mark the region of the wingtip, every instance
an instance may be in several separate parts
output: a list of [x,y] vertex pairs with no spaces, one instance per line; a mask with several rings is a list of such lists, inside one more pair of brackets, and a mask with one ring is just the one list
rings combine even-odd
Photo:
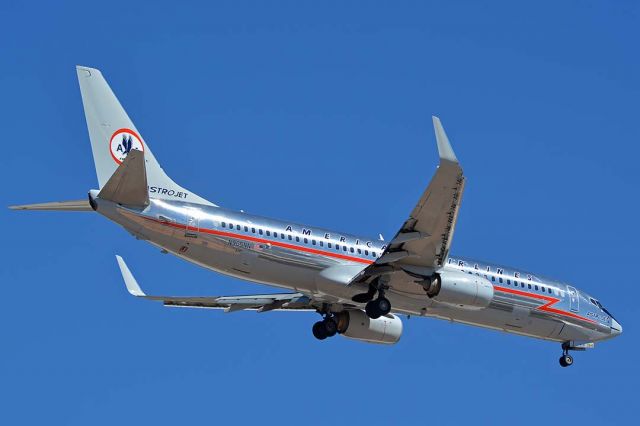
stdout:
[[76,65],[76,70],[79,76],[83,74],[87,77],[89,77],[94,74],[96,75],[101,74],[100,70],[99,69],[81,65]]
[[432,116],[435,134],[440,158],[446,160],[457,163],[458,161],[456,156],[452,148],[448,138],[440,120],[438,116]]
[[117,255],[116,254],[116,258],[127,289],[130,294],[139,297],[147,296],[142,290],[138,284],[135,278],[129,269],[124,260],[121,256]]

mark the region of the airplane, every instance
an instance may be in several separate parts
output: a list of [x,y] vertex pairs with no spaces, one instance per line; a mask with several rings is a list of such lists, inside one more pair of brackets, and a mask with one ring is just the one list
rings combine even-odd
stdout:
[[169,307],[222,309],[226,312],[245,311],[310,311],[320,313],[321,319],[312,325],[312,334],[321,341],[336,335],[371,343],[396,344],[402,336],[403,325],[400,315],[435,318],[561,343],[560,366],[566,367],[575,363],[569,352],[594,347],[594,343],[621,335],[623,327],[597,299],[567,283],[522,270],[449,254],[465,183],[465,176],[439,119],[432,117],[440,163],[425,191],[391,240],[357,235],[225,209],[176,184],[163,170],[99,70],[77,65],[77,73],[99,186],[89,191],[86,200],[9,206],[16,210],[94,211],[119,225],[134,236],[178,257],[211,270],[241,279],[285,289],[285,293],[227,296],[176,297],[146,295],[121,256],[115,256],[127,290],[133,296],[160,302]]

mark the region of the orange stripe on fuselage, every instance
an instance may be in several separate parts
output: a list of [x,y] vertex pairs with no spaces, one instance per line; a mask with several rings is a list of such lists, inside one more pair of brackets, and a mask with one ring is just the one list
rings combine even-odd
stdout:
[[211,229],[203,228],[187,227],[183,225],[165,222],[149,217],[144,217],[145,219],[168,226],[183,230],[187,230],[197,232],[201,232],[209,234],[245,240],[248,241],[268,244],[293,250],[342,259],[365,264],[372,264],[374,261],[332,252],[303,247],[274,240],[270,240],[223,231],[219,231]]
[[494,289],[498,291],[517,295],[538,300],[546,301],[547,303],[536,308],[536,310],[539,310],[573,318],[592,323],[597,323],[592,320],[573,313],[554,308],[551,307],[560,301],[560,299],[553,297],[544,295],[534,294],[514,289],[494,285]]
[[[288,249],[351,261],[366,264],[372,264],[374,261],[332,252],[303,247],[274,240],[270,240],[228,232],[204,228],[198,228],[177,224],[164,222],[153,218],[145,217],[145,219],[167,226],[179,229],[205,233],[220,236],[240,239],[253,242],[269,244]],[[518,295],[524,297],[545,301],[547,303],[535,309],[573,318],[592,323],[597,322],[573,313],[551,307],[560,301],[560,299],[544,295],[533,294],[518,290],[494,285],[494,288],[498,291]]]

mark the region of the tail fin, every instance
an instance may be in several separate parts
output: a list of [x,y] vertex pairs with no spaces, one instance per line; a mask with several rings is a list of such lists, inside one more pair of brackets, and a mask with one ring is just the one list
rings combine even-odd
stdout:
[[173,180],[166,175],[126,112],[105,80],[99,70],[81,66],[77,66],[77,72],[87,124],[99,185],[101,189],[105,186],[118,167],[124,160],[132,149],[143,152],[146,168],[148,191],[153,198],[183,201],[209,205],[213,204],[176,184]]

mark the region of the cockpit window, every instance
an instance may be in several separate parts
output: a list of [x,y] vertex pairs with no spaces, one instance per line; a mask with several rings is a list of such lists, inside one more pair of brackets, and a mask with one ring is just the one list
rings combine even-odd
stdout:
[[615,320],[615,318],[599,301],[592,298],[590,298],[590,301],[595,305],[598,307],[610,317]]
[[618,321],[615,318],[606,308],[602,307],[601,309],[610,317],[614,320]]

